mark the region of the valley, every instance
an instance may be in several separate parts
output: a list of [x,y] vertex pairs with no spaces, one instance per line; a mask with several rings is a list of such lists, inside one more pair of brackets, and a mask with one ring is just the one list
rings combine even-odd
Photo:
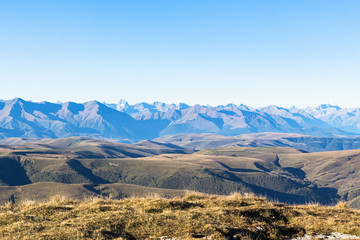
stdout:
[[74,137],[61,139],[44,139],[28,141],[12,141],[13,145],[0,145],[0,182],[1,202],[13,201],[17,202],[30,198],[38,198],[43,199],[59,193],[70,198],[81,199],[92,196],[120,198],[150,194],[158,194],[162,196],[183,196],[186,191],[195,191],[210,194],[228,195],[235,192],[242,193],[254,193],[275,201],[293,204],[302,204],[315,202],[330,205],[343,201],[354,207],[359,207],[359,174],[360,150],[335,151],[312,153],[288,147],[248,147],[230,146],[199,150],[188,149],[171,143],[151,141],[145,141],[134,144],[128,144],[89,138]]

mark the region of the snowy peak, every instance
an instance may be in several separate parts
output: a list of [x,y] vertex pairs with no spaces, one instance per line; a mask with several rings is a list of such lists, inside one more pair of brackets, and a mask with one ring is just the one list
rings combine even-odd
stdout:
[[328,104],[322,104],[315,108],[317,110],[334,109],[338,111],[338,110],[342,110],[341,109],[339,106]]
[[179,110],[183,110],[189,108],[190,106],[184,103],[180,103],[176,104],[176,109]]
[[117,103],[116,108],[118,111],[124,111],[130,107],[130,106],[126,100],[124,99],[122,99]]
[[280,107],[274,105],[270,105],[262,108],[257,109],[261,111],[261,112],[265,112],[271,114],[276,114],[274,115],[282,113],[284,114],[284,113],[286,114],[290,112],[288,109]]
[[[223,128],[230,128],[231,134],[246,132],[271,131],[280,131],[301,133],[308,134],[320,134],[324,131],[317,128],[328,129],[325,131],[335,132],[339,130],[338,134],[342,135],[341,131],[360,133],[360,109],[343,109],[338,106],[327,104],[323,104],[317,107],[310,107],[302,109],[293,106],[289,108],[272,105],[260,108],[255,108],[242,104],[238,105],[231,103],[214,107],[209,105],[198,105],[190,106],[186,104],[168,104],[161,102],[156,102],[152,103],[140,103],[132,105],[128,105],[122,111],[130,115],[137,120],[166,120],[177,127],[177,123],[185,123],[189,121],[197,121],[198,117],[213,121],[224,120]],[[235,130],[242,125],[242,130]],[[303,130],[305,129],[313,129],[311,130]],[[338,130],[333,130],[338,127]]]
[[354,136],[360,134],[360,109],[356,108],[348,109],[326,104],[313,108],[306,108],[302,109],[294,107],[287,108],[271,105],[261,108],[254,108],[242,104],[238,105],[232,103],[218,106],[198,105],[190,106],[184,103],[172,104],[161,102],[129,104],[126,100],[121,100],[116,104],[104,104],[97,101],[82,103],[67,102],[63,103],[51,103],[46,101],[38,103],[17,98],[9,100],[0,100],[0,138],[11,137],[44,138],[56,138],[76,136],[107,138],[129,142],[151,139],[168,134],[199,133],[213,133],[232,136],[240,134],[269,132],[302,134],[317,136]]

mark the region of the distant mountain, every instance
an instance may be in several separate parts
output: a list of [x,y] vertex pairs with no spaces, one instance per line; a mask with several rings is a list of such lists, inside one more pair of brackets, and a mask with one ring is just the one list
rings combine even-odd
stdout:
[[16,98],[16,99],[0,102],[0,132],[2,137],[50,138],[57,138],[75,136],[89,136],[101,138],[130,139],[136,139],[137,130],[140,130],[138,121],[137,121],[127,114],[115,110],[95,101],[80,104],[71,102],[61,104],[57,104],[46,102],[35,103]]
[[215,107],[200,105],[190,106],[184,103],[176,104],[169,104],[158,102],[150,103],[140,103],[131,105],[123,99],[117,104],[108,104],[108,106],[128,114],[138,120],[147,121],[162,120],[165,127],[159,132],[159,136],[188,133],[214,133],[231,136],[247,133],[274,132],[289,133],[296,133],[321,137],[346,136],[352,136],[360,134],[360,109],[342,109],[337,106],[323,104],[318,107],[301,109],[293,107],[291,108],[283,108],[272,105],[261,108],[255,108],[241,104],[237,105],[233,104],[221,105]]
[[360,134],[360,109],[342,109],[336,106],[322,105],[316,108],[307,108],[303,109],[272,106],[261,108],[254,108],[244,105],[229,104],[214,107],[201,105],[190,106],[184,103],[176,104],[167,104],[162,102],[130,104],[123,100],[116,104],[110,104],[94,101],[83,103],[76,103],[72,102],[60,103],[41,102],[37,103],[17,98],[10,100],[0,100],[0,138],[16,137],[29,138],[59,138],[76,136],[93,137],[105,139],[112,139],[124,142],[136,142],[147,139],[153,139],[161,136],[168,135],[191,133],[211,133],[232,136],[243,134],[267,132],[290,133],[304,134],[319,137],[352,137]]
[[290,109],[291,112],[307,116],[311,116],[328,124],[333,127],[349,132],[360,133],[360,108],[345,108],[343,109],[338,106],[335,106],[327,104],[323,104],[319,106],[314,108],[297,109],[295,108]]
[[184,104],[168,104],[157,102],[152,104],[144,103],[129,105],[125,100],[121,100],[118,104],[108,104],[109,107],[115,108],[128,114],[138,120],[147,121],[155,121],[162,122],[166,126],[159,133],[160,136],[171,134],[194,133],[216,133],[224,135],[235,135],[247,133],[268,132],[273,132],[296,133],[318,136],[351,136],[353,133],[338,129],[327,123],[312,116],[308,116],[293,112],[288,109],[272,106],[256,109],[242,104],[240,105],[231,104],[218,106],[217,107],[197,105],[191,106]]

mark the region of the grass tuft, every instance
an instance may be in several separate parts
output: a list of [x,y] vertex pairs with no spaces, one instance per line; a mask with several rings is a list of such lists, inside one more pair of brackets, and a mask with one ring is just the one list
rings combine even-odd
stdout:
[[339,209],[349,209],[350,208],[348,204],[345,202],[340,201],[340,202],[337,203],[335,207]]
[[83,201],[76,201],[60,196],[53,197],[46,202],[38,202],[30,200],[17,204],[7,204],[0,206],[0,239],[7,239],[158,239],[163,236],[170,238],[185,239],[287,239],[301,236],[305,234],[337,232],[360,235],[360,211],[351,209],[345,204],[339,204],[332,207],[322,206],[317,204],[301,205],[289,205],[270,202],[264,198],[245,194],[234,193],[229,196],[217,196],[189,192],[185,197],[161,198],[155,194],[144,198],[131,198],[119,200],[107,198],[89,198]]

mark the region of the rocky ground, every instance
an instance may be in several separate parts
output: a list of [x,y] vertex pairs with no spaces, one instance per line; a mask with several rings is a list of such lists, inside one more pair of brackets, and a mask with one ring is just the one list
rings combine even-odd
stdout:
[[295,240],[302,240],[319,239],[332,239],[336,240],[345,239],[360,239],[360,236],[345,234],[340,233],[336,232],[334,232],[330,234],[324,234],[308,235],[307,234],[302,237],[294,238],[292,239]]

